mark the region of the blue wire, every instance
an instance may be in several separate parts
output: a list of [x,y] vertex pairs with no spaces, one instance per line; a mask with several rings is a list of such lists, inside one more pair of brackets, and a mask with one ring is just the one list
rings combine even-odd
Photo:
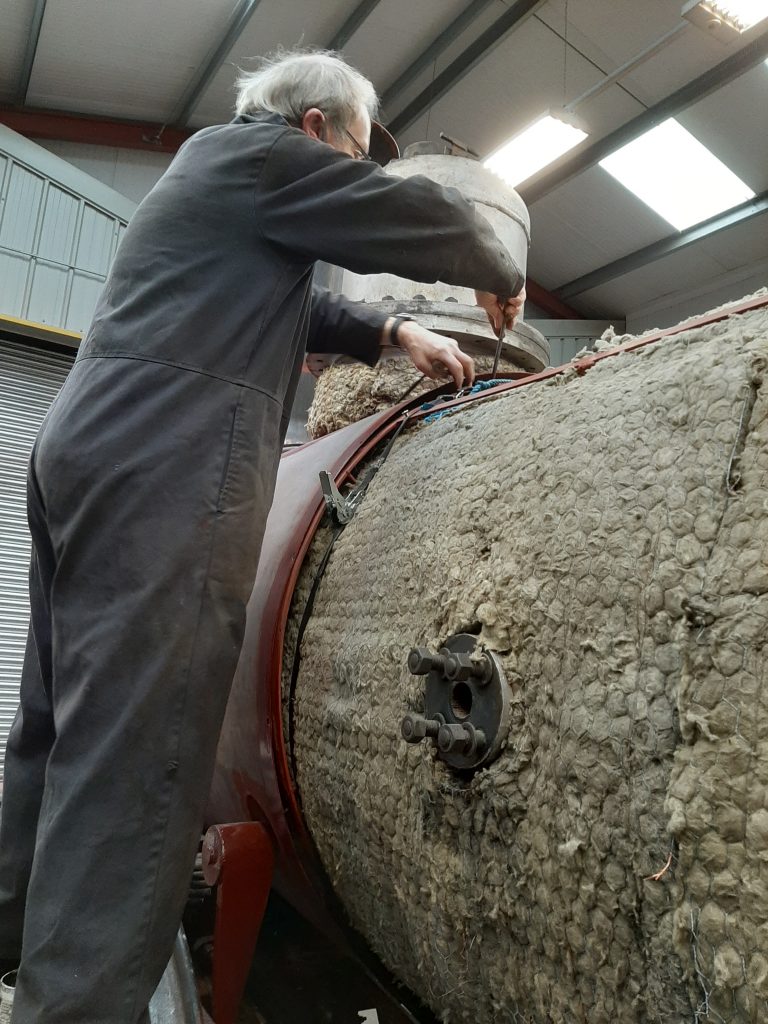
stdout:
[[[480,393],[500,384],[508,383],[507,379],[493,379],[493,380],[477,382],[466,394],[471,395]],[[460,410],[458,409],[447,409],[432,413],[423,419],[425,424],[430,424],[436,422],[444,417]],[[424,403],[421,407],[422,411],[433,407],[439,403],[452,400],[457,396],[453,395],[444,396],[429,403]]]

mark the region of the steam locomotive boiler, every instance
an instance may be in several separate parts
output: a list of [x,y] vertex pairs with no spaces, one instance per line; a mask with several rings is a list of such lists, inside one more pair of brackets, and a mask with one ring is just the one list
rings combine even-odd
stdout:
[[[218,913],[214,943],[214,1007],[217,1024],[232,1020],[269,886],[273,883],[311,920],[337,939],[357,932],[389,970],[444,1022],[511,1024],[557,1022],[758,1021],[768,1019],[768,877],[765,866],[768,705],[765,696],[768,601],[768,407],[762,385],[768,360],[768,296],[546,371],[521,344],[519,370],[466,395],[414,389],[395,407],[390,401],[401,366],[382,367],[388,401],[376,411],[356,406],[352,366],[326,368],[327,435],[284,454],[219,752],[203,855],[207,880],[217,884]],[[442,296],[415,299],[388,282],[371,302],[458,306]],[[334,374],[346,399],[333,404]]]

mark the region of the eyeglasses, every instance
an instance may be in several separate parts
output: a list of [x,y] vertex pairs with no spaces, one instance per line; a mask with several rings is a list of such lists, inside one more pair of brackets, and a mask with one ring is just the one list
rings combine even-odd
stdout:
[[[341,129],[352,144],[355,150],[353,158],[357,160],[375,162],[369,152],[364,149],[353,135],[346,129]],[[290,123],[299,128],[302,120],[298,117],[292,120],[288,119]],[[327,140],[321,135],[323,142]]]
[[342,129],[355,148],[355,153],[354,160],[373,161],[373,159],[370,154],[362,147],[351,133],[346,129]]

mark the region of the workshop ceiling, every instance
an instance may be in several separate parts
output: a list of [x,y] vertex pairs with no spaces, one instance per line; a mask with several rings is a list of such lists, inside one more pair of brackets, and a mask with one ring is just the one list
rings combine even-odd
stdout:
[[[554,293],[565,286],[568,303],[586,316],[624,316],[662,309],[667,295],[702,293],[701,309],[731,281],[735,294],[768,282],[768,219],[764,194],[768,187],[768,20],[726,42],[681,19],[682,0],[306,0],[135,0],[124,4],[97,0],[0,0],[0,102],[9,108],[65,111],[106,118],[196,128],[230,119],[236,71],[279,46],[335,45],[374,82],[383,98],[382,120],[397,127],[401,145],[446,133],[485,156],[546,111],[561,109],[677,27],[667,44],[599,94],[577,105],[576,117],[589,136],[573,156],[626,125],[726,61],[734,63],[705,94],[689,97],[672,114],[755,192],[759,203],[742,216],[718,220],[712,231],[663,253],[658,248],[681,235],[591,160],[563,173],[530,202],[533,237],[529,274]],[[550,168],[520,186],[524,199]]]

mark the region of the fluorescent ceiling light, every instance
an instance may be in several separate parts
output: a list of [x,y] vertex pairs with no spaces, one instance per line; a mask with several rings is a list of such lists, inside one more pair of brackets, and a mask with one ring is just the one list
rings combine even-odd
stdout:
[[485,160],[484,165],[513,187],[524,181],[578,144],[587,137],[587,133],[551,115],[544,115],[506,143]]
[[716,30],[719,24],[723,23],[738,32],[746,31],[768,16],[768,0],[697,0],[693,0],[684,6],[682,14],[690,20],[710,30]]
[[601,161],[599,165],[676,228],[682,230],[717,214],[753,197],[755,193],[688,131],[674,119],[670,118]]
[[768,17],[768,0],[726,0],[726,2],[719,2],[714,4],[715,10],[722,12],[724,17],[736,23],[741,31],[745,31],[761,21]]

